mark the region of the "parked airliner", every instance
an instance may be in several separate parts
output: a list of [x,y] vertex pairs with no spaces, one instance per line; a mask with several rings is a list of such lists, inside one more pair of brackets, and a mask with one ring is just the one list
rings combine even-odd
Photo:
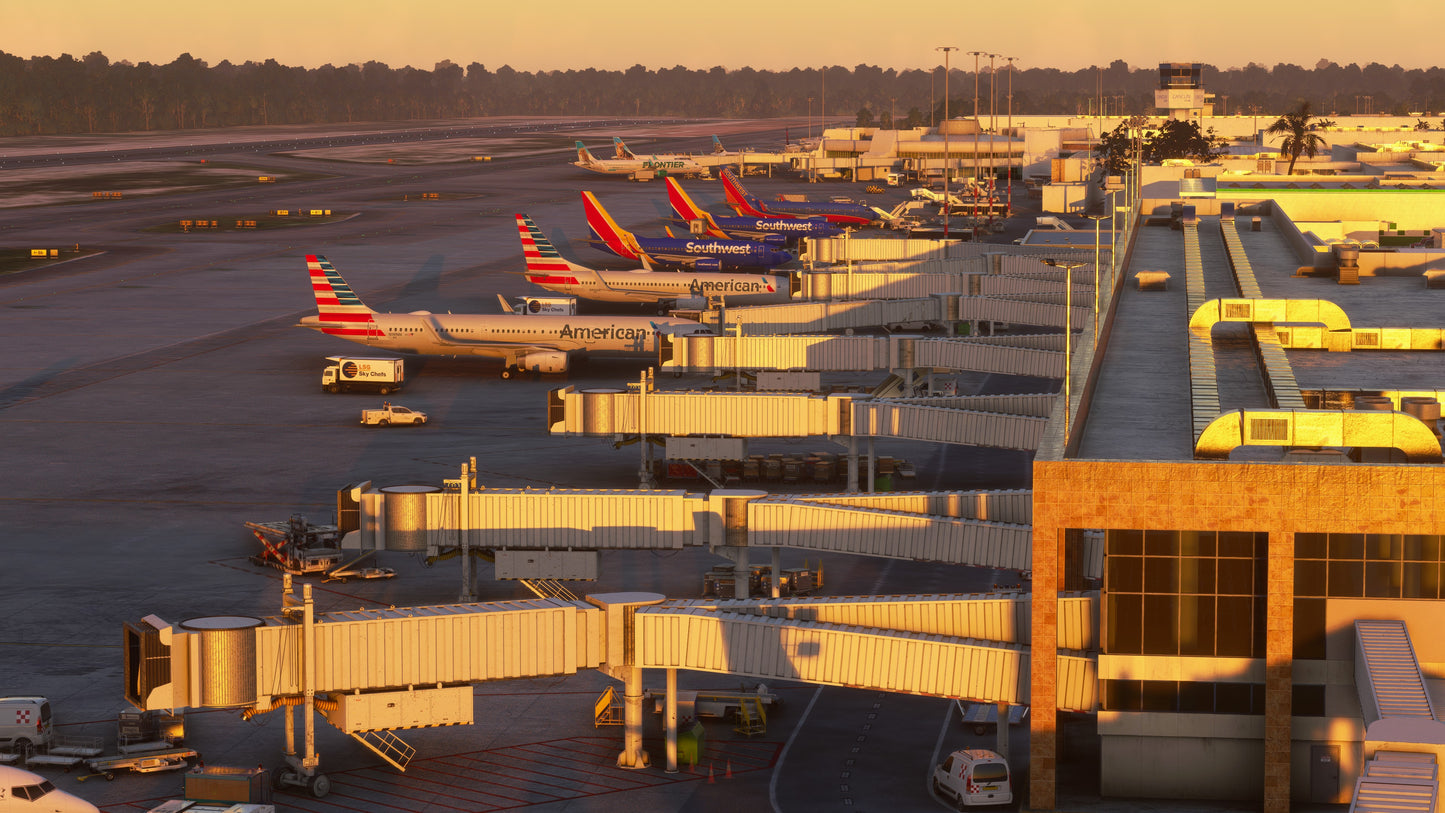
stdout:
[[37,774],[15,767],[0,765],[0,813],[99,813],[99,809],[94,805],[66,792],[56,789],[52,782]]
[[526,264],[526,279],[547,290],[594,301],[678,304],[678,300],[703,300],[694,304],[705,305],[707,300],[717,298],[729,305],[744,304],[774,304],[789,301],[792,276],[737,273],[654,271],[649,268],[630,270],[598,270],[576,264],[564,259],[540,228],[526,215],[517,213],[516,218]]
[[768,218],[797,218],[820,217],[838,225],[865,226],[882,219],[888,215],[865,205],[852,203],[793,201],[764,202],[749,193],[735,174],[730,169],[724,169],[721,173],[725,188],[727,204],[740,215]]
[[652,264],[690,268],[698,270],[720,270],[726,268],[769,268],[791,261],[794,257],[788,252],[757,241],[691,237],[681,238],[672,236],[671,231],[666,238],[641,237],[621,228],[600,204],[592,193],[583,191],[582,195],[588,224],[593,237],[592,244],[623,258]]
[[[625,175],[634,180],[642,180],[677,174],[710,177],[709,168],[688,156],[674,155],[605,159],[596,158],[581,141],[576,141],[578,160],[572,163],[577,167],[604,174]],[[615,146],[617,153],[622,154],[627,148],[619,143]]]
[[378,349],[425,355],[488,357],[503,361],[502,378],[510,378],[518,372],[565,373],[571,358],[586,355],[644,356],[656,352],[661,334],[709,333],[706,327],[691,320],[638,317],[529,314],[434,314],[425,310],[402,314],[376,312],[364,304],[328,260],[315,254],[306,256],[318,315],[304,317],[297,325]]
[[823,217],[794,218],[727,216],[714,216],[695,203],[674,178],[666,178],[670,205],[678,218],[685,223],[703,221],[705,236],[730,238],[743,237],[779,246],[799,240],[804,237],[823,238],[841,235],[845,229],[831,224]]

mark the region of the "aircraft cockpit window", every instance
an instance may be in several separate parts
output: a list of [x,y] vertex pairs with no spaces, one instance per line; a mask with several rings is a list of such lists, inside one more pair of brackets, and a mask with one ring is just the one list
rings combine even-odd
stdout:
[[37,800],[55,790],[54,784],[47,780],[39,784],[31,785],[13,786],[11,795],[15,798],[33,801]]

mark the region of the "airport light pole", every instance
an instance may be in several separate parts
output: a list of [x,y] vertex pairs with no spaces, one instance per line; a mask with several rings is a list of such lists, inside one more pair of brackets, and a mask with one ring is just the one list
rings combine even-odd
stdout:
[[988,221],[991,227],[994,219],[995,202],[994,197],[996,177],[995,135],[996,129],[995,88],[995,60],[1000,54],[988,53],[990,60],[990,113],[991,121],[989,134],[990,158],[990,180],[988,185],[989,193],[989,206]]
[[979,57],[986,53],[981,51],[967,52],[975,57],[975,78],[974,111],[975,126],[973,150],[974,162],[974,209],[973,214],[977,216],[977,188],[980,171],[978,149],[978,135],[981,128],[979,121]]
[[1100,261],[1100,221],[1110,216],[1101,213],[1096,215],[1087,215],[1087,217],[1095,222],[1095,239],[1094,243],[1095,253],[1094,259],[1093,324],[1093,341],[1097,348],[1098,334],[1099,306],[1100,302],[1099,287],[1100,277],[1099,273]]
[[959,50],[954,46],[939,46],[934,49],[943,52],[945,56],[945,118],[943,122],[944,140],[944,196],[943,200],[944,224],[944,239],[947,240],[949,236],[949,214],[951,206],[951,201],[949,191],[950,160],[949,149],[949,129],[948,125],[949,113],[949,58],[952,51]]
[[1064,447],[1067,448],[1071,429],[1071,383],[1072,331],[1072,270],[1087,263],[1048,258],[1043,260],[1047,265],[1066,268],[1066,276],[1065,363],[1064,383],[1065,405],[1065,424]]
[[1010,131],[1010,140],[1008,144],[1007,175],[1007,197],[1008,213],[1012,215],[1012,140],[1014,136],[1012,128],[1012,76],[1014,71],[1013,62],[1018,58],[1014,57],[1004,57],[1008,62],[1009,77],[1007,94],[1008,106],[1008,123],[1007,127]]

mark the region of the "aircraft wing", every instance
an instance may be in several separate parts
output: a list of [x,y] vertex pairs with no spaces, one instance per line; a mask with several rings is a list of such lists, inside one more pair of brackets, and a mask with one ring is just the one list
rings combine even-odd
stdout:
[[507,363],[512,363],[519,358],[533,352],[567,352],[555,345],[532,342],[508,342],[492,340],[477,340],[460,338],[438,327],[433,319],[423,319],[422,323],[433,339],[442,347],[455,349],[456,355],[465,355],[500,359]]

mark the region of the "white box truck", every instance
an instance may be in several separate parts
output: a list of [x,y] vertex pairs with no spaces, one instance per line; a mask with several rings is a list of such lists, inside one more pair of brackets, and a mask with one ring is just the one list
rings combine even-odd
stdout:
[[334,393],[346,391],[356,391],[375,392],[386,395],[398,390],[403,386],[405,378],[404,360],[400,358],[381,358],[335,356],[326,358],[330,363],[322,372],[322,387],[324,391]]

